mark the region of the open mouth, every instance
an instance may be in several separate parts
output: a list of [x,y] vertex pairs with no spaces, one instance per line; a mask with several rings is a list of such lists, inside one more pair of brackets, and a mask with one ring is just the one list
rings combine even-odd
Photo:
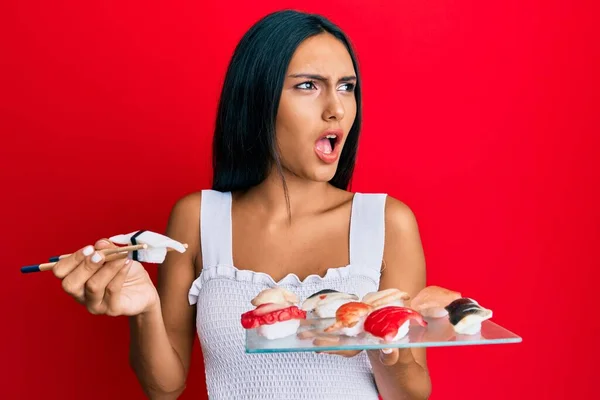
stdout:
[[319,139],[316,144],[317,150],[321,151],[324,154],[328,155],[332,153],[336,148],[339,144],[340,139],[341,141],[341,136],[337,134],[333,133],[328,133]]
[[[330,146],[331,150],[329,153],[331,153],[335,148],[335,147],[337,140],[337,136],[335,135],[327,135],[326,138],[330,142]],[[328,154],[327,152],[324,153]]]
[[341,129],[331,129],[322,133],[315,143],[315,151],[317,156],[324,162],[328,164],[336,162],[340,155],[341,151],[343,137],[344,133]]

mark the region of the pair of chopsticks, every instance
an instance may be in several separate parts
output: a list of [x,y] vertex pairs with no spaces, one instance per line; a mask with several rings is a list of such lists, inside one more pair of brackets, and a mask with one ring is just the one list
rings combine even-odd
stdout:
[[[112,249],[108,249],[98,250],[98,252],[103,254],[105,258],[105,261],[111,261],[122,258],[126,258],[128,251],[134,251],[143,249],[147,249],[148,245],[146,244],[139,244],[137,245],[133,245],[120,247]],[[48,260],[51,262],[46,263],[31,265],[22,267],[21,270],[22,273],[26,273],[41,272],[51,270],[56,264],[59,260],[69,256],[72,254],[64,254],[64,255],[52,257]]]

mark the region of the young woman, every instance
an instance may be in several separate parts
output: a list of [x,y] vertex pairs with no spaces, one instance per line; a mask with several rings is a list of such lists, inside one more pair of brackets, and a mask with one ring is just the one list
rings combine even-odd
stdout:
[[131,364],[146,394],[153,399],[176,399],[185,388],[193,342],[198,333],[204,357],[208,392],[211,399],[378,399],[428,399],[430,384],[424,349],[325,353],[245,354],[240,314],[252,308],[250,301],[262,290],[279,285],[296,293],[302,299],[324,288],[359,294],[390,288],[400,288],[413,296],[425,286],[425,263],[416,220],[410,209],[402,202],[384,194],[364,194],[347,192],[354,167],[361,123],[361,81],[355,55],[344,33],[324,17],[292,11],[283,11],[267,15],[247,32],[237,47],[227,73],[218,110],[214,140],[214,187],[179,198],[172,211],[166,235],[190,245],[185,253],[170,252],[159,270],[157,289],[140,263],[128,260],[106,261],[97,250],[115,246],[103,239],[58,262],[54,269],[65,291],[87,307],[92,314],[129,315],[131,339]]

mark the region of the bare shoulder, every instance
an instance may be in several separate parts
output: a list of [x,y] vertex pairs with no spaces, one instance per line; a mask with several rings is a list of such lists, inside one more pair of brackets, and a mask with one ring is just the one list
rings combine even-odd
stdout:
[[188,212],[195,213],[199,215],[202,193],[201,191],[190,193],[178,198],[173,207],[173,211],[179,213],[177,214]]
[[425,259],[418,226],[416,216],[409,206],[403,202],[388,195],[385,210],[386,226],[385,230],[384,263],[382,273],[381,284],[386,287],[400,287],[413,297],[424,287],[426,275]]
[[194,263],[198,255],[198,250],[200,246],[199,228],[200,222],[201,192],[194,192],[185,195],[178,199],[173,206],[169,218],[166,235],[178,241],[188,245],[187,254]]
[[385,213],[386,231],[395,232],[407,232],[418,233],[418,223],[415,214],[409,206],[400,200],[388,195],[386,200]]

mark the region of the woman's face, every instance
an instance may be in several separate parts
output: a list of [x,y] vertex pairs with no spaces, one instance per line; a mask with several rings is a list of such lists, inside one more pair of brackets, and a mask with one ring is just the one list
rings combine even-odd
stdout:
[[290,63],[285,79],[276,121],[276,135],[283,167],[295,175],[313,181],[330,181],[335,174],[344,143],[356,117],[356,101],[354,93],[356,78],[352,60],[344,44],[331,35],[324,33],[308,39],[299,46]]

